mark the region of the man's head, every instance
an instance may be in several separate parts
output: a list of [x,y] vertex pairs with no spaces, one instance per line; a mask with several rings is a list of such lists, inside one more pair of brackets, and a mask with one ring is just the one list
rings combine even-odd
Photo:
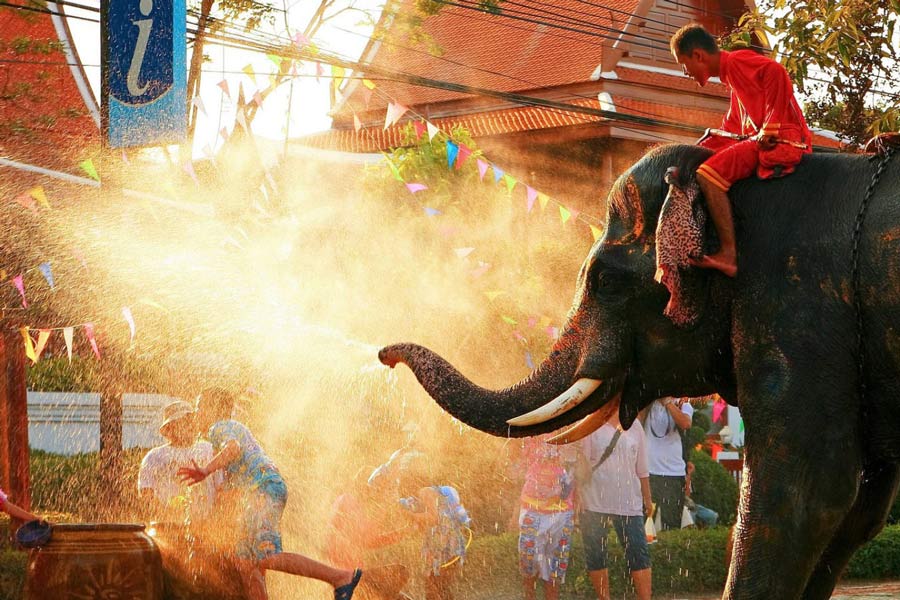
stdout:
[[212,424],[219,421],[231,419],[234,406],[234,398],[231,393],[224,389],[216,387],[203,390],[198,399],[198,425],[204,433]]
[[719,49],[715,38],[704,28],[700,24],[693,23],[680,28],[672,37],[670,41],[670,49],[675,59],[682,67],[685,74],[695,80],[701,87],[705,85],[710,77],[719,75]]
[[167,405],[163,410],[163,422],[159,428],[160,434],[175,446],[186,446],[191,444],[194,440],[196,434],[194,424],[195,412],[190,404],[184,401],[176,401]]

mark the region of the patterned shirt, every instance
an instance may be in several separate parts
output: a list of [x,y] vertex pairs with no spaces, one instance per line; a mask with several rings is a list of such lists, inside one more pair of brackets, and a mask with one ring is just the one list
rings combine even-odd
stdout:
[[238,459],[229,464],[225,470],[227,474],[225,484],[232,488],[237,489],[249,490],[264,487],[268,483],[279,483],[283,481],[275,464],[264,452],[260,445],[246,426],[236,420],[226,420],[214,423],[210,428],[207,437],[217,454],[233,439],[238,444],[240,451]]
[[575,457],[573,449],[568,446],[557,446],[544,442],[549,435],[527,438],[524,442],[522,460],[525,473],[525,481],[521,495],[521,507],[540,512],[566,512],[574,509],[574,481],[572,470]]

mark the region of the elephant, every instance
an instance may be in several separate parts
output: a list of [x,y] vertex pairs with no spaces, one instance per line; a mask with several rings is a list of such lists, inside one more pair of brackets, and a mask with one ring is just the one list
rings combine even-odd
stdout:
[[436,353],[419,345],[404,343],[382,347],[378,358],[389,367],[405,362],[434,401],[460,421],[495,436],[532,436],[574,425],[556,437],[564,442],[586,435],[617,411],[623,427],[630,427],[641,409],[659,397],[719,395],[740,410],[745,423],[745,462],[729,572],[723,599],[827,599],[854,551],[884,528],[900,479],[900,160],[815,152],[805,157],[794,174],[773,180],[743,179],[731,188],[739,255],[739,275],[733,280],[713,271],[691,268],[680,272],[687,318],[679,326],[663,314],[670,293],[654,280],[656,223],[670,188],[663,179],[671,166],[689,180],[711,152],[701,147],[675,144],[654,148],[618,178],[608,194],[606,229],[591,249],[579,273],[574,301],[561,333],[548,356],[527,378],[500,391],[478,387]]

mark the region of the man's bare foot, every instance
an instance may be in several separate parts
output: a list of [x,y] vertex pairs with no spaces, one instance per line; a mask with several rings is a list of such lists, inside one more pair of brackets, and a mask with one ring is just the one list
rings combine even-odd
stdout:
[[736,257],[732,256],[728,256],[721,253],[716,253],[711,255],[705,255],[698,259],[690,258],[690,263],[694,266],[701,268],[715,269],[732,278],[736,277],[737,269]]

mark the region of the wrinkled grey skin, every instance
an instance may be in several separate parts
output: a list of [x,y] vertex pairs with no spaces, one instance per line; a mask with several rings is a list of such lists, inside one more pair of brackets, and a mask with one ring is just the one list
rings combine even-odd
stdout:
[[[859,393],[857,331],[851,280],[851,238],[858,208],[876,165],[862,156],[808,155],[795,173],[780,180],[739,182],[732,189],[739,255],[739,276],[732,281],[717,273],[695,269],[682,272],[682,283],[702,292],[693,295],[694,326],[680,329],[662,314],[669,295],[655,280],[655,226],[668,189],[663,176],[671,165],[691,174],[710,152],[693,146],[669,146],[654,150],[619,178],[608,199],[608,230],[591,250],[580,273],[576,295],[564,331],[550,355],[530,377],[502,391],[478,388],[432,351],[409,343],[388,346],[379,353],[384,364],[406,363],[432,397],[451,414],[472,426],[495,435],[528,436],[560,428],[596,410],[621,391],[620,420],[628,427],[642,407],[661,396],[697,396],[715,392],[740,407],[745,423],[745,467],[731,564],[724,599],[827,599],[854,550],[881,530],[897,489],[900,450],[900,159],[895,159],[884,172],[867,212],[860,248],[860,296],[864,323],[865,395]],[[580,377],[602,378],[605,382],[577,408],[542,425],[509,429],[505,420],[535,409],[560,393]]]

